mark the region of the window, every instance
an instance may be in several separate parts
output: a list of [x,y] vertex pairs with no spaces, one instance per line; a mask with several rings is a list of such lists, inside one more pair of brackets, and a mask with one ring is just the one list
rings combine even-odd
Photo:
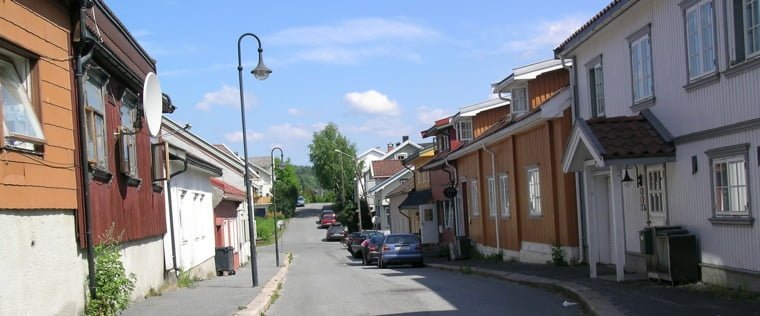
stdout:
[[99,169],[107,170],[107,139],[106,134],[104,90],[105,80],[88,73],[85,85],[85,93],[86,99],[85,112],[87,143],[87,154],[90,165]]
[[488,192],[489,212],[489,216],[494,217],[496,217],[497,211],[496,199],[495,194],[496,194],[495,181],[494,177],[489,177],[487,181],[488,181]]
[[519,88],[512,89],[511,95],[512,99],[512,112],[515,113],[528,112],[527,87],[521,87]]
[[748,186],[747,149],[747,145],[741,145],[713,151],[707,153],[711,158],[713,203],[714,211],[716,216],[749,216]]
[[408,154],[406,153],[399,153],[397,154],[396,154],[395,158],[398,160],[403,160],[407,158],[408,156]]
[[445,227],[446,227],[450,228],[454,226],[454,201],[450,200],[447,200],[443,202],[444,213],[445,223]]
[[716,69],[716,65],[714,11],[713,0],[700,2],[687,9],[685,13],[685,24],[688,60],[689,81],[701,78],[706,75],[714,73]]
[[466,120],[460,121],[458,124],[458,136],[460,141],[467,141],[473,138],[473,134],[472,121],[468,119]]
[[501,175],[499,178],[499,187],[501,191],[500,197],[501,199],[500,208],[501,206],[501,214],[504,218],[510,216],[510,205],[509,196],[508,175]]
[[540,176],[538,167],[529,168],[527,172],[528,179],[529,207],[529,215],[534,216],[541,216],[542,214],[541,204],[540,183]]
[[593,64],[589,69],[589,77],[590,97],[592,108],[592,113],[593,117],[605,116],[604,92],[603,87],[603,74],[601,61],[600,61]]
[[128,90],[122,98],[120,110],[121,122],[120,130],[122,134],[120,136],[120,150],[121,158],[120,165],[122,173],[132,178],[138,178],[136,143],[135,126],[137,119],[137,96]]
[[649,167],[646,172],[647,176],[647,184],[646,188],[647,192],[649,211],[654,214],[660,214],[664,215],[666,211],[665,194],[665,184],[664,169],[661,167]]
[[2,118],[2,129],[0,133],[2,140],[1,148],[5,146],[28,150],[35,150],[35,146],[44,143],[45,138],[31,98],[31,66],[29,60],[4,50],[0,49],[0,118]]
[[470,204],[472,211],[472,215],[474,216],[478,216],[479,214],[479,198],[478,181],[474,180],[471,182],[470,199]]
[[750,58],[760,55],[760,2],[757,0],[727,0],[728,26],[728,35],[731,58],[730,65],[738,64]]
[[634,103],[637,103],[653,96],[652,59],[651,61],[651,46],[650,37],[648,33],[648,28],[644,29],[647,33],[631,41],[630,45],[631,63],[632,73],[633,95]]

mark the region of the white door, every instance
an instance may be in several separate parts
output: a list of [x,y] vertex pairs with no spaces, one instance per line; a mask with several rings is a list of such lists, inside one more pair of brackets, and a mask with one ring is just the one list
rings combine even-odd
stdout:
[[597,251],[599,263],[608,264],[614,263],[612,236],[611,234],[612,230],[611,201],[609,196],[610,178],[609,173],[594,175],[592,196],[594,225],[596,238]]
[[434,204],[427,204],[419,206],[420,221],[421,231],[421,235],[422,243],[429,244],[438,243],[439,239],[438,240],[437,214]]
[[666,183],[665,170],[662,165],[657,165],[655,166],[648,166],[646,169],[646,180],[642,189],[645,193],[646,199],[646,205],[652,226],[663,226],[667,225],[667,218]]

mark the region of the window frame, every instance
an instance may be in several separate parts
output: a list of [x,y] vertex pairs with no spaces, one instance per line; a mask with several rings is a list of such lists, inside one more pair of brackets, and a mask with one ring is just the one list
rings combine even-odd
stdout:
[[[83,149],[87,151],[88,164],[91,170],[105,171],[108,172],[109,168],[108,147],[108,137],[107,133],[108,129],[107,104],[105,96],[107,88],[110,78],[108,74],[100,70],[96,67],[92,67],[87,69],[85,76],[85,88],[83,92],[85,95],[85,132],[87,140],[87,148]],[[102,110],[91,105],[87,96],[88,84],[92,84],[99,90],[100,98],[102,102]],[[98,129],[102,134],[102,141],[98,141],[98,137],[96,127],[96,120],[98,115],[102,118],[102,126]],[[97,145],[103,145],[102,151],[103,157],[99,157],[101,148]],[[93,150],[90,153],[90,143],[92,143]]]
[[504,217],[511,217],[510,206],[509,181],[509,177],[507,173],[499,175],[500,206],[501,216]]
[[3,97],[0,93],[0,148],[37,153],[41,153],[46,142],[39,99],[39,77],[37,65],[38,57],[7,45],[0,40],[0,64],[8,68],[12,77],[3,77],[19,87],[16,88],[21,105],[26,124],[30,124],[31,134],[19,133],[10,130],[7,126],[5,120],[7,113],[5,108],[2,104]]
[[[457,124],[457,135],[459,140],[462,141],[468,141],[474,138],[474,133],[472,121],[470,118],[460,120]],[[468,134],[468,137],[465,137],[465,134]],[[465,125],[467,125],[467,128],[465,128]]]
[[[520,87],[515,87],[511,89],[511,103],[512,113],[518,114],[520,113],[524,113],[529,111],[528,96],[528,86],[518,86]],[[522,97],[521,95],[515,91],[521,91],[525,93]]]
[[[602,61],[602,54],[590,60],[585,66],[587,70],[589,89],[589,101],[591,108],[591,117],[602,117],[606,116],[605,100],[604,93],[604,80],[603,71],[604,69]],[[601,83],[602,84],[598,84],[596,75],[598,71]]]
[[[527,180],[528,206],[528,212],[529,216],[534,217],[541,217],[543,214],[542,210],[540,181],[540,168],[536,165],[526,167]],[[535,177],[531,176],[535,172]]]
[[[120,121],[119,131],[121,132],[119,139],[120,172],[131,179],[139,180],[139,171],[137,149],[137,131],[136,126],[138,119],[138,106],[139,100],[136,94],[127,89],[121,99],[121,103],[119,107]],[[124,118],[124,108],[129,108],[131,118],[129,123],[125,125]],[[127,146],[131,145],[130,149],[125,149],[125,145]]]
[[[627,37],[629,44],[629,56],[633,107],[645,104],[654,99],[654,83],[652,47],[652,42],[651,37],[650,26],[649,24]],[[638,48],[640,50],[638,68],[635,54]],[[646,88],[648,82],[648,94],[645,95],[641,88]],[[643,43],[647,43],[647,50],[642,48]],[[646,72],[648,69],[649,81],[647,81]],[[639,87],[639,76],[643,81]],[[644,60],[645,55],[649,57],[648,60]]]
[[470,206],[472,210],[471,211],[473,217],[476,217],[480,215],[479,200],[480,200],[479,193],[478,180],[471,180],[470,183],[471,184],[470,191]]
[[[757,47],[753,52],[749,46],[751,40],[751,36],[747,33],[753,32],[747,29],[753,28],[755,33],[760,33],[760,0],[743,0],[742,3],[743,23],[742,30],[742,34],[744,41],[744,49],[745,59],[750,59],[759,55],[760,55],[760,35],[758,35],[757,42],[753,42]],[[750,11],[745,10],[747,7],[749,2],[753,2],[754,7],[757,12],[758,19],[753,25],[749,25],[749,17],[751,15]]]
[[[718,65],[717,61],[718,55],[717,35],[715,1],[713,0],[691,0],[693,1],[681,4],[682,9],[684,33],[684,40],[686,59],[687,83],[693,83],[709,77],[715,76],[718,72]],[[704,35],[705,37],[702,8],[709,4],[711,10],[709,14],[711,28],[709,31],[711,37],[712,53],[712,70],[705,71],[705,54]],[[697,47],[700,72],[695,74],[692,67],[692,59],[690,51],[689,14],[696,11],[697,16],[696,27]]]
[[491,217],[495,217],[497,216],[496,193],[497,187],[496,189],[496,184],[495,177],[490,175],[487,179],[489,210],[489,216]]
[[[667,182],[665,169],[661,164],[656,166],[647,166],[645,171],[647,207],[648,212],[664,216],[668,213],[667,196]],[[657,183],[654,182],[656,177],[660,177]],[[652,174],[658,174],[655,176]]]
[[[709,159],[710,173],[710,190],[711,204],[713,219],[752,219],[751,188],[749,158],[749,144],[741,144],[709,150],[705,152]],[[745,205],[745,211],[719,211],[716,196],[716,171],[715,167],[717,163],[723,163],[727,164],[741,160],[744,165],[743,182]],[[727,187],[730,193],[732,184],[728,182]],[[732,204],[730,199],[729,195],[729,204]],[[742,185],[734,185],[735,187]]]

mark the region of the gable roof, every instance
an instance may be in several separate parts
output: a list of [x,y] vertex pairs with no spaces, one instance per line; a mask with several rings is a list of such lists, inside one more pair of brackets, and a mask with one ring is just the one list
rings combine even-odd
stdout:
[[603,27],[607,23],[624,11],[624,9],[639,1],[637,0],[614,0],[605,7],[577,30],[569,37],[562,42],[559,46],[554,49],[554,53],[556,57],[561,58],[562,55],[570,51],[586,40],[594,33]]
[[471,117],[475,116],[481,112],[491,109],[506,105],[510,103],[510,101],[497,98],[495,98],[462,107],[461,107],[459,112],[454,116],[453,120],[456,121],[460,117]]
[[514,68],[512,74],[498,82],[491,85],[493,93],[503,92],[504,89],[513,83],[527,81],[535,79],[542,74],[559,69],[572,66],[572,60],[567,60],[563,61],[559,59],[550,59],[523,66]]
[[402,168],[403,169],[399,171],[390,177],[377,184],[368,190],[368,194],[374,194],[378,191],[383,189],[390,184],[400,179],[404,176],[410,173],[411,171],[410,169]]
[[357,156],[357,160],[361,160],[362,159],[368,155],[372,153],[374,153],[381,157],[385,154],[384,152],[379,149],[375,147],[373,147],[360,154]]
[[374,178],[384,178],[391,177],[399,171],[405,169],[402,164],[401,160],[397,160],[378,160],[372,161],[371,168],[371,173]]
[[223,192],[223,198],[229,200],[236,201],[240,202],[245,201],[245,191],[238,189],[231,185],[218,178],[211,178],[210,180],[212,185],[222,190]]
[[272,162],[271,161],[271,157],[267,156],[262,156],[264,157],[249,157],[249,163],[256,168],[259,169],[268,175],[271,175],[270,169],[271,169]]
[[390,157],[394,157],[395,154],[403,148],[407,146],[411,146],[417,149],[419,149],[423,147],[410,140],[407,140],[397,146],[392,150],[383,155],[380,159],[384,160]]

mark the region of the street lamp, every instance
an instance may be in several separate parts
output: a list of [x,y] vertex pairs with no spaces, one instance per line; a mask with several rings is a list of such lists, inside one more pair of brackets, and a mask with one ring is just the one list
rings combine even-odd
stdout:
[[252,73],[256,79],[263,80],[267,79],[269,75],[272,71],[264,65],[262,55],[263,50],[261,46],[261,41],[254,33],[244,33],[239,38],[237,44],[237,50],[239,83],[240,105],[244,152],[244,164],[245,168],[244,177],[249,226],[251,260],[252,280],[252,287],[258,286],[257,258],[255,240],[255,233],[253,227],[254,220],[251,196],[251,188],[249,169],[248,165],[247,134],[246,130],[244,98],[241,53],[241,42],[244,37],[251,36],[256,39],[258,46],[258,65],[253,69]]
[[[356,187],[354,188],[355,192],[355,196],[358,215],[359,225],[359,230],[362,231],[363,229],[363,225],[361,213],[361,207],[359,197],[358,189]],[[345,156],[349,158],[353,161],[354,157],[348,154],[343,152],[338,149],[334,149],[334,151]],[[358,167],[357,165],[354,169],[355,176],[355,180],[358,182],[359,180]],[[342,165],[342,156],[340,160],[341,162],[341,174],[343,174]]]
[[275,194],[276,182],[275,184],[276,178],[275,168],[274,151],[279,149],[280,155],[280,162],[283,163],[283,150],[279,147],[273,147],[270,153],[270,156],[272,164],[270,168],[272,176],[272,194],[273,208],[274,232],[275,244],[276,266],[279,267],[279,254],[277,224],[277,218],[276,201]]

